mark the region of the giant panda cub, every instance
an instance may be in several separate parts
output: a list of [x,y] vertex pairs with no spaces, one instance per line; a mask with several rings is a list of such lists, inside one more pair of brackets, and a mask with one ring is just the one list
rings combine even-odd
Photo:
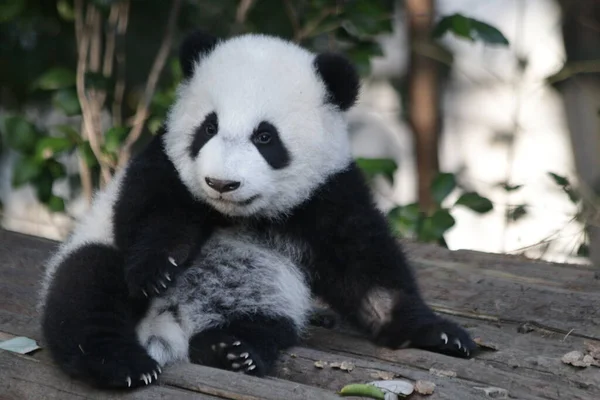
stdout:
[[57,364],[69,375],[105,387],[135,387],[156,381],[164,366],[175,361],[187,361],[260,376],[270,373],[280,350],[297,344],[306,325],[312,296],[318,296],[342,316],[366,332],[375,343],[392,348],[410,346],[467,358],[476,346],[465,330],[435,314],[423,301],[410,268],[384,217],[374,204],[370,191],[351,155],[345,114],[356,101],[360,84],[354,68],[343,56],[331,53],[314,54],[280,38],[249,34],[222,41],[200,31],[189,35],[179,50],[184,77],[162,132],[96,196],[91,209],[48,263],[42,296],[42,325],[45,342]]

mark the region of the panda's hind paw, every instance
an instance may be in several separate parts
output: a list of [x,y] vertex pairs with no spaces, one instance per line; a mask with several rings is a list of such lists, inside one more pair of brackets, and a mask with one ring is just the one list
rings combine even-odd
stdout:
[[243,341],[231,336],[223,339],[222,341],[211,346],[211,349],[220,360],[221,366],[229,370],[255,376],[263,376],[265,373],[265,369],[259,355],[255,353],[251,347]]
[[411,346],[457,357],[470,358],[473,354],[477,347],[467,331],[453,322],[441,319],[430,324],[426,325],[419,329],[419,333],[411,342]]

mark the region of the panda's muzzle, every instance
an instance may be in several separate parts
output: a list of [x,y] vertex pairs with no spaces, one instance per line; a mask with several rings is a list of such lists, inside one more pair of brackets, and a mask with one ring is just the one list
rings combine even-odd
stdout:
[[205,180],[208,186],[214,190],[220,193],[232,192],[237,189],[241,186],[241,182],[237,181],[227,180],[223,180],[206,177]]

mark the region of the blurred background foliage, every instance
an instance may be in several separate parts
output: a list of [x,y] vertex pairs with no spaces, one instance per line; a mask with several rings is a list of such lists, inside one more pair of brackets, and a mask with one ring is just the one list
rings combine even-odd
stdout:
[[[419,104],[418,95],[424,91],[414,85],[417,74],[431,72],[430,82],[442,82],[452,64],[452,56],[438,40],[448,34],[469,42],[478,41],[490,46],[510,46],[509,41],[497,28],[466,15],[456,13],[432,20],[433,1],[355,0],[194,0],[4,0],[0,5],[0,103],[3,109],[0,120],[0,149],[7,147],[18,154],[12,177],[14,188],[32,184],[39,200],[54,212],[63,212],[71,197],[83,194],[89,201],[94,190],[105,186],[112,176],[161,126],[181,78],[177,57],[177,45],[187,32],[200,27],[223,38],[251,31],[282,36],[317,52],[326,50],[342,52],[352,59],[363,77],[370,75],[372,58],[383,54],[377,37],[392,32],[396,8],[407,8],[413,18],[408,23],[412,69],[393,83],[407,111],[403,116],[413,127],[419,164],[419,198],[417,202],[393,207],[389,212],[390,223],[399,236],[445,245],[444,234],[456,223],[449,210],[461,206],[481,215],[490,211],[494,206],[489,199],[468,188],[462,187],[453,173],[440,171],[437,162],[437,125],[425,132],[418,125],[418,118],[409,103]],[[370,180],[380,175],[392,183],[397,166],[391,159],[358,158],[357,162]],[[24,109],[32,106],[41,109],[54,108],[63,114],[68,122],[50,126],[39,125],[25,116]],[[75,190],[69,199],[53,193],[54,182],[67,179]],[[574,202],[579,200],[566,178],[554,174],[552,178]],[[516,221],[527,214],[527,204],[518,204],[507,211],[507,221]],[[70,171],[64,165],[69,156],[79,159],[77,170]],[[522,186],[506,182],[502,188],[508,192],[517,191]],[[432,136],[433,147],[420,147],[419,140]],[[457,199],[448,204],[449,195],[457,192]],[[420,19],[419,12],[430,18]]]

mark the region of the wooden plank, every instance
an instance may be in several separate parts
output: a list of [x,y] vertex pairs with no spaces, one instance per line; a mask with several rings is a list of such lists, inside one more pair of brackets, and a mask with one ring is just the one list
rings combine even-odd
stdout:
[[[403,366],[415,370],[428,371],[432,368],[455,371],[457,377],[474,383],[485,384],[506,389],[513,395],[520,398],[571,399],[585,399],[600,398],[600,386],[598,386],[598,370],[591,366],[587,371],[565,366],[564,374],[555,374],[556,370],[548,369],[549,365],[556,369],[561,368],[557,360],[546,365],[546,370],[536,370],[536,363],[524,364],[520,357],[535,357],[537,355],[526,350],[527,343],[523,343],[524,348],[518,351],[512,351],[509,347],[501,350],[503,355],[497,357],[494,363],[490,362],[489,356],[467,360],[449,357],[435,353],[412,349],[394,351],[376,346],[360,338],[337,332],[317,328],[318,334],[314,334],[305,341],[306,346],[326,353],[371,359]],[[497,340],[501,337],[488,334],[492,338],[484,340]],[[510,361],[515,359],[519,364]]]
[[[460,398],[466,400],[483,397],[480,387],[495,386],[509,390],[510,394],[519,398],[569,399],[585,399],[600,398],[600,370],[594,367],[579,369],[563,364],[559,358],[568,351],[584,349],[582,336],[595,337],[599,332],[600,281],[594,279],[594,271],[587,267],[540,263],[512,257],[455,252],[419,245],[409,251],[427,300],[437,305],[444,311],[473,318],[451,317],[467,327],[473,334],[499,346],[499,351],[481,353],[476,360],[467,361],[412,349],[395,352],[375,347],[344,326],[336,332],[316,328],[303,345],[291,351],[297,356],[283,355],[277,377],[298,383],[318,386],[325,389],[324,395],[334,395],[346,383],[374,380],[371,375],[379,371],[387,371],[414,380],[428,378],[439,386],[431,399]],[[39,339],[38,319],[34,308],[36,290],[41,274],[41,264],[57,243],[0,230],[0,267],[8,278],[0,282],[0,331]],[[214,376],[200,371],[198,366],[177,366],[164,373],[164,383],[172,390],[190,390],[232,398],[253,393],[243,382],[228,388],[231,378],[217,384]],[[335,370],[318,370],[313,364],[320,359],[327,361],[348,360],[357,365],[351,373]],[[516,333],[517,322],[532,321],[550,328],[525,334]],[[452,370],[458,374],[456,378],[441,378],[428,373],[430,367]],[[280,398],[290,398],[294,393],[288,393],[290,383],[273,380],[259,380],[262,384],[269,381],[268,389],[273,391],[272,382],[282,383]],[[39,361],[49,362],[46,352],[42,351],[34,355]],[[310,398],[308,391],[297,398]]]
[[217,399],[217,397],[172,387],[156,385],[129,392],[119,391],[109,391],[96,389],[82,383],[64,378],[56,369],[31,357],[0,350],[0,400],[8,400],[55,399],[59,400],[82,399],[124,399],[155,400],[169,398],[203,400]]
[[[580,335],[600,340],[600,281],[590,280],[593,284],[579,290],[565,287],[557,287],[548,283],[550,279],[544,280],[537,278],[523,277],[500,270],[488,269],[475,264],[446,262],[441,260],[415,260],[420,285],[428,302],[433,305],[438,305],[454,310],[497,317],[502,320],[518,322],[531,321],[566,333],[573,330],[571,334]],[[582,288],[589,277],[584,276],[580,279]],[[574,280],[569,284],[574,286]]]

